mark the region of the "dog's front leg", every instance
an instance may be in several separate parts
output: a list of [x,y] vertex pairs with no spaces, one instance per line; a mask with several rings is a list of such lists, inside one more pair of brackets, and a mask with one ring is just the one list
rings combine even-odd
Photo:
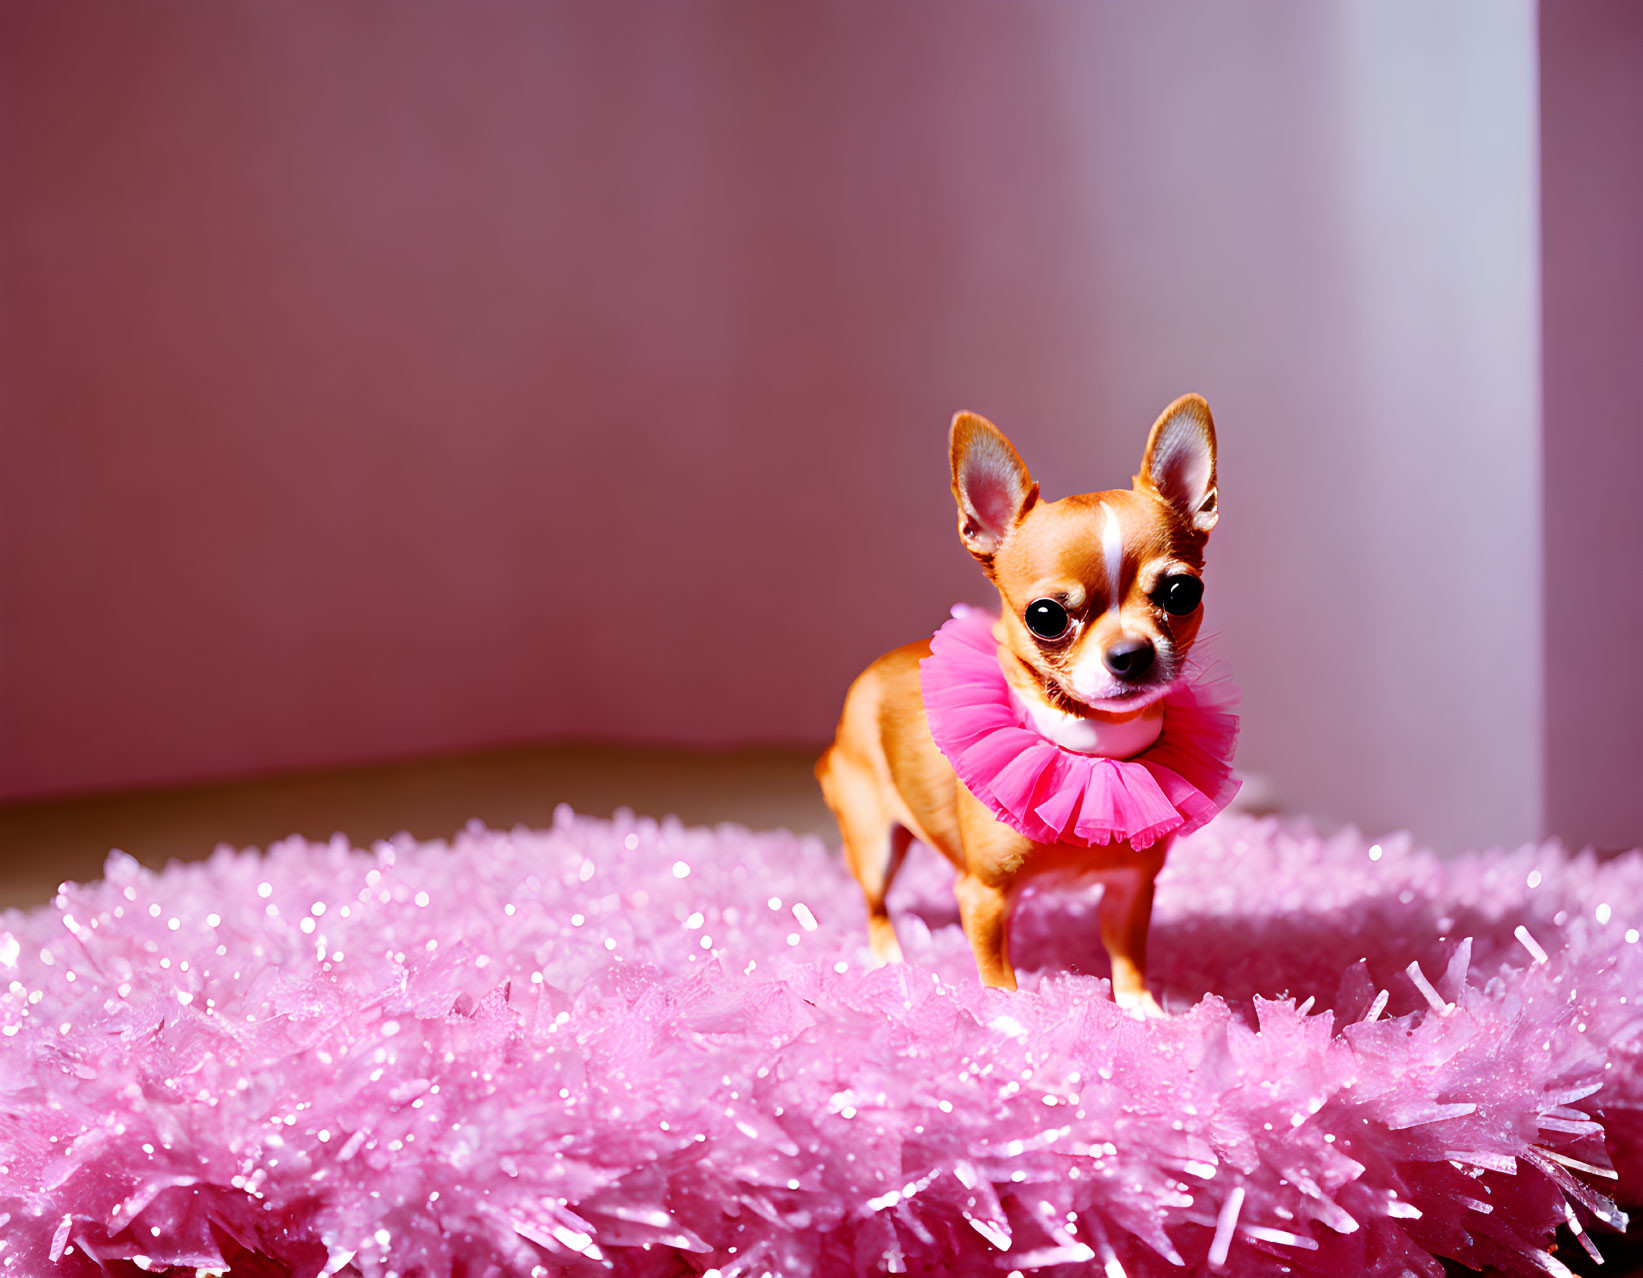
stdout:
[[979,974],[984,985],[1012,989],[1018,986],[1009,956],[1008,925],[1015,897],[1014,888],[1035,846],[1017,831],[997,821],[989,809],[960,784],[956,798],[956,811],[964,861],[955,888],[962,925],[974,954]]
[[1017,989],[1016,978],[1008,954],[1008,924],[1011,905],[1010,894],[1006,887],[971,874],[962,874],[955,886],[962,926],[971,945],[980,977],[984,985],[1009,989]]
[[1142,852],[1123,845],[1123,862],[1102,873],[1103,891],[1098,911],[1101,935],[1111,963],[1114,1000],[1119,1006],[1140,1017],[1160,1017],[1165,1014],[1147,988],[1145,977],[1147,943],[1156,877],[1164,862],[1170,840],[1162,840]]

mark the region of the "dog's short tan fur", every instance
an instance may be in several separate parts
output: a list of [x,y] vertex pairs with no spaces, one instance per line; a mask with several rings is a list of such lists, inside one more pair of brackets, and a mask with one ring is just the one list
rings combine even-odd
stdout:
[[[1170,615],[1153,596],[1166,575],[1200,575],[1204,542],[1217,519],[1214,427],[1206,402],[1190,394],[1170,405],[1153,426],[1133,488],[1045,501],[1013,446],[984,418],[961,412],[951,425],[950,454],[961,539],[999,591],[1003,608],[995,632],[1005,677],[1036,715],[1056,723],[1125,721],[1176,676],[1201,622],[1201,604],[1185,616]],[[872,949],[882,962],[902,958],[884,900],[912,837],[942,852],[958,869],[957,900],[981,978],[988,985],[1015,988],[1006,928],[1015,892],[1034,877],[1066,871],[1097,877],[1104,885],[1098,917],[1118,1002],[1141,1014],[1159,1014],[1143,977],[1154,880],[1164,861],[1168,839],[1141,851],[1123,843],[1100,847],[1034,843],[1000,821],[962,784],[932,739],[921,699],[919,661],[931,653],[928,640],[898,648],[873,663],[850,687],[834,742],[815,769],[827,801],[839,821],[846,857],[866,896]],[[1144,681],[1120,688],[1100,681],[1100,662],[1113,644],[1151,642],[1159,665]],[[1027,605],[1044,597],[1057,600],[1073,620],[1065,636],[1051,643],[1034,636],[1022,620]]]

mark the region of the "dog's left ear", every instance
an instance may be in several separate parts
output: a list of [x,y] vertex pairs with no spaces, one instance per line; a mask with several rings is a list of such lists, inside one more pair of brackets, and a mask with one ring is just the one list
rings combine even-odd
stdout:
[[1152,426],[1140,474],[1135,477],[1136,486],[1156,493],[1179,513],[1186,523],[1200,535],[1207,535],[1218,523],[1216,467],[1216,436],[1208,403],[1199,395],[1187,394],[1169,405]]
[[953,418],[949,438],[953,493],[958,504],[960,539],[973,556],[985,565],[1038,499],[1039,490],[1015,448],[993,424],[975,413],[961,412]]

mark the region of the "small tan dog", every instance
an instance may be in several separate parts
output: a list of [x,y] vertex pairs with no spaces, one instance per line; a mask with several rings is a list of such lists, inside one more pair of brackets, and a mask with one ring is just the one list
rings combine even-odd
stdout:
[[[1131,732],[1177,678],[1200,627],[1202,548],[1218,517],[1215,432],[1207,402],[1190,394],[1172,403],[1155,422],[1133,487],[1045,502],[1015,448],[990,422],[970,412],[956,415],[950,431],[951,472],[961,540],[999,591],[1003,608],[993,631],[1004,676],[1042,736],[1078,751],[1097,735]],[[1111,962],[1115,1000],[1138,1014],[1161,1015],[1143,977],[1154,884],[1171,840],[1166,836],[1143,850],[1122,842],[1099,846],[1035,842],[1002,821],[964,785],[933,739],[921,693],[920,662],[932,652],[929,640],[897,648],[872,664],[850,687],[834,742],[815,768],[826,799],[840,825],[847,860],[865,895],[872,948],[880,961],[900,961],[901,951],[884,899],[913,837],[943,853],[956,867],[959,914],[984,984],[1015,989],[1006,931],[1013,900],[1021,886],[1041,875],[1071,871],[1101,880],[1100,929]]]

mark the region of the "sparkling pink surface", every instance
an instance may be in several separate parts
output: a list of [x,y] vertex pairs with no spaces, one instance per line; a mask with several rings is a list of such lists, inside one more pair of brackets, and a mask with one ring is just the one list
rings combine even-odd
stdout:
[[1602,864],[1547,846],[1444,863],[1395,841],[1331,840],[1226,816],[1177,845],[1160,883],[1150,972],[1170,1018],[1136,1022],[1111,1004],[1089,897],[1048,893],[1023,904],[1012,935],[1022,991],[982,990],[957,924],[944,862],[916,848],[893,899],[910,964],[870,970],[856,885],[818,842],[562,812],[550,831],[465,831],[450,844],[285,844],[151,873],[115,853],[103,883],[66,887],[52,907],[0,917],[0,1237],[4,1273],[78,1276],[180,1266],[262,1274],[411,1274],[1041,1272],[1069,1264],[1117,1273],[1441,1274],[1437,1254],[1522,1272],[1560,1271],[1548,1251],[1556,1225],[1619,1217],[1602,1195],[1634,1202],[1643,1183],[1642,855]]
[[1101,845],[1124,839],[1144,849],[1166,835],[1196,831],[1224,808],[1240,787],[1232,773],[1239,719],[1231,710],[1238,692],[1229,680],[1204,681],[1196,671],[1172,686],[1164,696],[1164,728],[1159,740],[1131,759],[1092,757],[1060,746],[1041,735],[1014,700],[999,664],[998,647],[992,632],[997,615],[960,604],[931,640],[931,654],[920,662],[921,693],[933,738],[966,786],[1013,828],[1040,842]]

